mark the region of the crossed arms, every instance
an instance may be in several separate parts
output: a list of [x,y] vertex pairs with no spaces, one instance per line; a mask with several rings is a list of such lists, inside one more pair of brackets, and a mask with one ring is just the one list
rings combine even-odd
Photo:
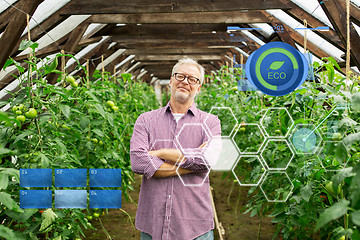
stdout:
[[[187,174],[194,172],[194,171],[187,169],[179,167],[176,173],[176,168],[174,165],[177,163],[181,163],[186,161],[186,160],[181,151],[177,149],[173,149],[171,148],[169,149],[162,149],[151,151],[150,150],[149,154],[154,157],[157,157],[166,161],[160,167],[154,174],[153,177],[156,177],[161,178],[175,176],[178,174],[182,175]],[[206,146],[206,142],[199,146],[199,148],[204,147]]]

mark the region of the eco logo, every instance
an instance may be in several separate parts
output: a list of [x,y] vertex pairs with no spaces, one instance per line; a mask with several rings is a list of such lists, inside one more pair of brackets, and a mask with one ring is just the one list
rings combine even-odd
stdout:
[[273,42],[266,44],[250,55],[246,63],[246,75],[249,81],[259,90],[266,94],[274,96],[282,96],[291,93],[305,81],[308,73],[308,63],[304,56],[298,51],[288,44],[281,42]]

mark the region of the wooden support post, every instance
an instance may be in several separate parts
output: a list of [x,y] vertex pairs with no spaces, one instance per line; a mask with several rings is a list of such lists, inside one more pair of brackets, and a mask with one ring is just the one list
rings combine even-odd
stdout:
[[[346,18],[347,20],[346,7],[346,0],[329,0],[325,1],[319,0],[318,1],[331,23],[343,44],[345,47],[347,44],[347,23]],[[352,25],[350,28],[350,34],[351,42],[350,53],[351,59],[355,61],[356,66],[360,69],[360,47],[359,43],[360,41],[360,37]]]
[[[20,37],[24,30],[26,26],[27,22],[26,14],[22,12],[18,11],[13,14],[12,19],[7,26],[0,39],[0,68],[2,68],[13,50],[16,46],[17,41]],[[38,6],[43,0],[23,0],[19,6],[20,9],[30,15],[34,15],[33,14]]]

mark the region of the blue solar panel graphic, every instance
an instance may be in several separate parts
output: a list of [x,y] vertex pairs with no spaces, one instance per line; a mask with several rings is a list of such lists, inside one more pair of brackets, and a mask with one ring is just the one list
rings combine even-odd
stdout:
[[78,208],[83,209],[87,208],[87,191],[85,190],[55,190],[55,208]]
[[52,191],[50,190],[20,190],[20,208],[52,208]]
[[121,169],[90,169],[89,172],[89,183],[90,187],[121,187]]
[[51,187],[52,183],[52,169],[20,169],[20,187]]
[[[55,190],[55,208],[74,208],[83,209],[87,208],[87,190],[77,190]],[[121,169],[89,169],[89,183],[90,187],[105,187],[116,188],[121,187]],[[20,187],[52,187],[52,169],[20,169]],[[55,169],[55,187],[87,187],[87,169]],[[20,190],[20,208],[52,208],[52,190]],[[90,208],[121,208],[121,190],[90,190]]]
[[55,187],[86,187],[87,185],[87,169],[55,169]]
[[89,200],[90,208],[121,208],[121,190],[90,190],[89,196],[90,202]]

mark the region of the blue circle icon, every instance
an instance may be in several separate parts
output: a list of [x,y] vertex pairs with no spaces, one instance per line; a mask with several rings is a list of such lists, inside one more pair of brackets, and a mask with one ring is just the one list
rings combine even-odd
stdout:
[[306,79],[308,72],[308,64],[306,58],[298,51],[288,44],[281,42],[272,42],[264,45],[250,55],[246,63],[245,69],[248,80],[263,93],[274,96],[281,96],[289,94],[302,84]]
[[311,130],[307,128],[300,128],[299,130],[295,132],[292,138],[292,141],[294,146],[299,152],[306,153],[310,153],[316,145],[317,143],[317,139],[315,133]]

